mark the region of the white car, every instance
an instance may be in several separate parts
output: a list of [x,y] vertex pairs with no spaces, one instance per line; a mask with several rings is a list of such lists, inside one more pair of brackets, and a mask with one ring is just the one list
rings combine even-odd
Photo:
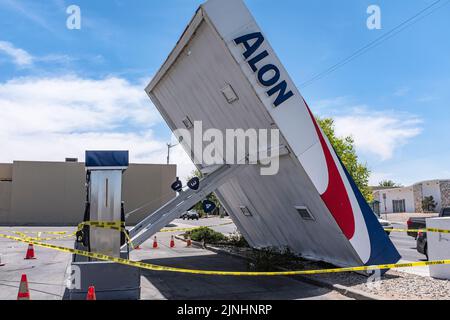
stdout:
[[381,225],[388,235],[390,235],[391,232],[393,228],[393,226],[389,221],[382,219],[379,217],[378,216],[378,221],[379,221]]

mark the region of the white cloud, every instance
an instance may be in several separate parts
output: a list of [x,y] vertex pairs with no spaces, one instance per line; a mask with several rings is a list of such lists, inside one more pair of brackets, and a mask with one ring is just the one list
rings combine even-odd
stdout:
[[410,88],[404,86],[404,87],[399,88],[394,92],[394,96],[400,97],[404,97],[405,96],[410,92]]
[[50,63],[67,64],[77,60],[77,59],[65,54],[51,54],[40,57],[35,57],[34,60],[37,61],[46,63]]
[[[166,163],[166,141],[156,138],[153,129],[155,125],[161,123],[162,119],[144,92],[144,84],[134,85],[123,79],[115,77],[97,80],[80,78],[76,76],[66,76],[64,77],[36,78],[19,78],[0,84],[0,144],[2,148],[0,154],[0,162],[9,162],[19,160],[63,161],[65,157],[77,157],[83,161],[85,150],[92,149],[108,150],[112,149],[129,150],[131,162],[146,163]],[[183,150],[172,149],[171,162],[179,164],[180,177],[182,178],[193,170],[193,166]]]
[[181,146],[182,145],[178,145],[178,146],[171,149],[170,158],[170,162],[172,163],[176,163],[177,165],[177,175],[182,181],[186,182],[187,178],[187,177],[192,176],[192,173],[196,168],[192,162],[188,155]]
[[74,76],[42,78],[21,78],[9,81],[0,85],[0,104],[2,112],[2,132],[28,134],[47,132],[52,133],[69,133],[79,131],[86,132],[111,130],[126,125],[127,121],[131,121],[131,125],[139,125],[146,128],[160,121],[160,116],[153,107],[143,91],[143,87],[133,85],[121,78],[109,78],[101,80],[84,79]]
[[392,158],[396,150],[407,143],[413,138],[419,135],[422,131],[420,126],[421,120],[413,116],[400,113],[384,112],[371,112],[367,110],[359,109],[344,115],[335,116],[336,133],[340,136],[351,136],[354,138],[356,147],[359,151],[377,156],[382,160],[387,160]]
[[31,68],[39,65],[49,67],[47,66],[55,67],[55,64],[68,67],[77,62],[83,62],[91,64],[102,64],[105,62],[105,58],[101,55],[91,55],[87,54],[83,55],[73,56],[66,54],[49,54],[41,56],[35,56],[29,53],[25,49],[18,48],[11,43],[6,41],[0,41],[0,53],[10,58],[11,62],[21,68],[27,67]]
[[15,47],[12,43],[5,41],[0,41],[0,52],[2,52],[12,58],[14,63],[19,66],[22,67],[31,65],[33,62],[33,57],[26,51],[22,49],[18,48]]
[[379,183],[385,180],[391,180],[396,178],[392,175],[394,174],[383,172],[371,172],[371,174],[369,180],[369,185],[374,186],[378,186]]
[[371,160],[380,160],[385,161],[391,159],[400,148],[408,143],[422,132],[421,119],[414,115],[393,110],[383,110],[371,108],[364,104],[357,104],[351,97],[343,96],[315,101],[311,105],[315,113],[321,117],[330,117],[334,119],[336,132],[337,136],[351,136],[354,138],[357,151],[369,156],[374,156],[377,158]]

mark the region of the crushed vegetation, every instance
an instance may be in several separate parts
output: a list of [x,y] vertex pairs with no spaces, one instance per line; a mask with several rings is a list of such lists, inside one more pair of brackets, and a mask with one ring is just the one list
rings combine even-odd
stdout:
[[242,235],[238,232],[233,233],[227,236],[219,232],[217,232],[207,227],[202,227],[189,231],[184,234],[184,238],[190,236],[193,241],[202,242],[206,244],[218,245],[223,246],[231,246],[241,248],[245,248],[249,247],[248,243]]
[[249,260],[247,263],[249,270],[258,272],[275,271],[279,270],[279,267],[290,269],[301,270],[305,269],[307,261],[304,259],[296,255],[288,248],[279,249],[277,248],[270,247],[268,248],[258,249],[260,250],[255,249],[250,252],[248,256]]

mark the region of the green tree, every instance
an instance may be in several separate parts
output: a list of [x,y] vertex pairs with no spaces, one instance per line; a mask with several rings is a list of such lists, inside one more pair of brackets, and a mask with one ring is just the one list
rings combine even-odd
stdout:
[[402,187],[402,185],[400,184],[398,184],[391,180],[384,180],[379,183],[380,188],[381,187],[392,187],[390,188]]
[[[216,193],[212,193],[207,196],[207,199],[211,201],[215,204],[217,208],[220,208],[221,206],[220,202],[215,194]],[[202,206],[202,202],[200,202],[196,204],[193,209],[198,213],[201,217],[206,215],[204,211]],[[194,177],[202,178],[202,173],[198,170],[196,170],[192,172],[191,176],[188,177],[188,181]]]
[[424,198],[422,202],[422,208],[424,211],[425,212],[433,212],[436,210],[437,204],[433,197],[433,196],[424,197]]
[[317,118],[318,123],[330,141],[331,144],[340,158],[347,170],[354,180],[359,189],[368,203],[373,202],[373,194],[369,184],[370,171],[368,168],[367,164],[359,162],[354,145],[354,140],[351,136],[343,137],[336,137],[334,121],[332,118]]

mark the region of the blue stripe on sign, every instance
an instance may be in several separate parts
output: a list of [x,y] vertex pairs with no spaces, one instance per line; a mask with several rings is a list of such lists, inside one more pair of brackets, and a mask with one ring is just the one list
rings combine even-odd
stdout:
[[370,258],[365,265],[371,265],[392,264],[398,262],[401,257],[394,245],[378,221],[378,220],[354,181],[341,161],[339,160],[349,181],[360,207],[368,230],[370,240],[371,252]]

